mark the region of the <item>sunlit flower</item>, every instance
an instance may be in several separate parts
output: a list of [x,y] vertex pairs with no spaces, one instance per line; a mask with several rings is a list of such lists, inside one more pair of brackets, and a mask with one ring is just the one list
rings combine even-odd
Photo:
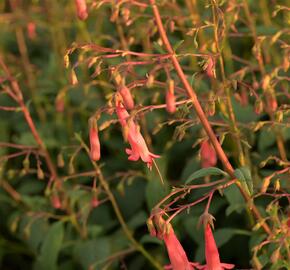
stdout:
[[140,127],[131,120],[130,120],[128,124],[128,141],[131,147],[131,149],[126,148],[126,152],[129,156],[128,159],[132,161],[136,161],[140,158],[141,158],[143,162],[147,163],[147,167],[151,170],[153,161],[154,158],[158,158],[161,157],[150,152],[149,151],[147,145],[140,131]]
[[126,152],[129,156],[128,159],[132,161],[136,161],[140,158],[141,158],[143,162],[147,163],[148,168],[151,169],[152,167],[153,159],[156,158],[161,157],[150,152],[149,151],[146,143],[140,131],[140,127],[132,120],[134,119],[129,119],[129,115],[123,105],[120,101],[117,101],[116,108],[117,115],[120,122],[124,130],[126,141],[127,139],[131,147],[131,149],[126,148]]
[[205,251],[206,265],[201,269],[208,270],[218,270],[231,269],[235,266],[232,264],[221,263],[220,260],[219,254],[213,235],[211,228],[209,223],[205,225]]
[[76,7],[77,11],[77,15],[80,20],[84,20],[87,19],[88,15],[87,9],[86,0],[75,0]]
[[216,152],[214,148],[211,144],[209,140],[203,140],[201,144],[200,150],[201,164],[202,168],[212,167],[216,165],[217,161],[217,159]]

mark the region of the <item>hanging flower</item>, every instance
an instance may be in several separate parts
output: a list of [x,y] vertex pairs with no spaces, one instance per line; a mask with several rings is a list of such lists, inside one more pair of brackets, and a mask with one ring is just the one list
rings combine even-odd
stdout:
[[[187,256],[172,227],[171,224],[167,224],[161,215],[157,214],[154,218],[156,224],[156,228],[157,232],[155,234],[159,239],[164,241],[170,261],[171,265],[165,267],[165,269],[182,270],[194,270],[198,263],[192,263],[188,260]],[[149,222],[150,226],[149,227],[150,233],[155,232],[155,226]],[[148,225],[148,220],[147,223]]]
[[125,139],[130,143],[131,149],[126,148],[126,152],[129,156],[128,159],[132,161],[136,161],[140,158],[141,158],[143,162],[147,163],[148,168],[151,169],[152,167],[153,159],[161,156],[157,155],[156,155],[150,152],[149,151],[145,141],[140,131],[140,127],[131,119],[129,119],[129,115],[128,113],[121,102],[117,100],[116,109],[117,115],[122,126],[124,131],[124,135]]
[[86,20],[88,16],[86,1],[87,0],[75,0],[75,3],[77,11],[77,15],[80,20]]
[[145,141],[140,131],[140,127],[131,120],[130,120],[128,124],[128,141],[131,147],[131,149],[127,148],[125,152],[129,155],[128,159],[132,161],[136,161],[140,158],[141,158],[143,162],[147,163],[147,167],[151,170],[153,161],[154,158],[158,158],[161,157],[150,152],[149,151]]
[[231,269],[235,266],[232,264],[221,263],[220,260],[219,254],[213,235],[209,222],[205,226],[205,251],[206,265],[201,269],[208,270],[218,270]]
[[97,161],[99,160],[101,155],[100,150],[100,143],[98,134],[98,130],[96,120],[95,118],[91,118],[90,123],[90,129],[89,133],[90,141],[90,156],[92,160]]
[[175,100],[174,89],[174,82],[173,80],[169,80],[169,86],[166,92],[166,109],[168,113],[174,113],[176,110]]
[[203,141],[202,141],[200,149],[201,163],[202,168],[212,167],[216,165],[217,161],[217,159],[216,152],[214,148],[211,144],[209,140],[205,140]]

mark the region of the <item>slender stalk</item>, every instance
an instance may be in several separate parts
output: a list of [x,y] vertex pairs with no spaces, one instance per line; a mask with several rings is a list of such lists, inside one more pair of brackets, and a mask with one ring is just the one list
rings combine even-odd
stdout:
[[[188,82],[184,73],[178,61],[174,51],[169,41],[162,22],[158,7],[156,5],[155,0],[150,0],[150,2],[153,12],[158,30],[161,38],[169,54],[170,54],[170,58],[177,73],[186,90],[188,95],[191,99],[195,110],[202,124],[214,147],[220,160],[221,160],[226,171],[234,178],[234,170],[221,146],[216,137],[213,131],[211,126],[206,117],[194,91]],[[268,225],[264,220],[256,206],[252,203],[251,210],[256,218],[263,225],[261,225],[264,230],[267,234],[272,235],[271,229]],[[238,181],[237,185],[246,202],[250,203],[252,199],[246,191],[242,187]]]
[[57,172],[55,166],[47,149],[37,130],[30,113],[23,99],[22,92],[19,86],[17,81],[13,78],[8,68],[2,59],[1,55],[0,58],[0,65],[7,76],[11,83],[13,96],[15,101],[18,103],[23,113],[25,119],[37,144],[40,149],[40,151],[44,158],[46,162],[48,168],[51,174],[51,179],[56,181],[59,188],[61,185],[61,183],[57,174]]
[[[136,250],[137,250],[146,258],[147,258],[156,269],[162,270],[163,268],[159,263],[158,261],[153,258],[141,244],[137,242],[123,217],[117,202],[106,180],[103,175],[101,170],[97,163],[92,161],[92,163],[96,171],[96,175],[98,178],[102,187],[103,187],[108,196],[118,220],[125,234],[130,242],[132,243]],[[86,151],[89,155],[90,151],[86,144],[84,143],[80,137],[79,138],[78,137],[79,141],[80,141],[82,146]]]

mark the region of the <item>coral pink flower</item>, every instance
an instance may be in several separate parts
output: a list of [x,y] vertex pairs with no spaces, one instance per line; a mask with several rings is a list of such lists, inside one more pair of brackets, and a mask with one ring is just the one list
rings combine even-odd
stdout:
[[131,147],[131,149],[126,148],[126,152],[129,156],[128,159],[132,161],[136,161],[140,158],[141,158],[143,162],[147,163],[147,166],[150,170],[152,167],[153,159],[161,157],[150,152],[149,151],[145,141],[140,131],[140,127],[133,122],[133,120],[130,120],[128,124],[128,141]]
[[189,261],[185,252],[181,244],[177,238],[171,226],[169,233],[165,233],[163,236],[163,239],[165,243],[168,254],[171,264],[173,270],[192,270],[194,269],[192,265]]
[[206,265],[201,269],[208,270],[218,270],[231,269],[235,266],[233,264],[229,264],[221,263],[218,251],[213,235],[210,225],[211,224],[207,224],[205,228],[205,249]]
[[200,154],[201,158],[201,162],[202,168],[212,167],[216,165],[217,161],[217,158],[215,150],[209,141],[210,140],[205,140],[201,143]]
[[88,16],[86,1],[87,0],[75,0],[75,3],[77,11],[77,15],[80,20],[86,20]]
[[166,92],[166,109],[168,113],[174,113],[176,110],[175,100],[174,89],[174,82],[175,81],[171,80],[169,82],[169,87],[167,91]]
[[134,101],[131,93],[129,89],[125,86],[121,86],[118,90],[118,91],[120,94],[123,100],[125,108],[129,110],[132,110],[134,107]]
[[99,160],[101,155],[100,150],[100,143],[98,134],[98,130],[95,119],[92,119],[90,122],[90,129],[89,133],[90,141],[90,156],[92,160],[97,161]]
[[132,161],[136,161],[140,158],[141,158],[143,162],[147,163],[148,168],[151,169],[152,167],[153,159],[156,158],[161,157],[150,152],[149,151],[145,141],[140,131],[140,127],[131,119],[127,119],[129,118],[129,114],[128,113],[120,101],[118,101],[116,105],[116,109],[117,115],[122,126],[125,131],[126,135],[127,136],[125,136],[129,143],[131,147],[131,149],[126,148],[126,152],[129,156],[128,159]]

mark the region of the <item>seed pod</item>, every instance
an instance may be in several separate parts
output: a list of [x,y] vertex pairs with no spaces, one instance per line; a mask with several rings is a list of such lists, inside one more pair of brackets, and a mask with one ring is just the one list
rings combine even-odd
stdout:
[[77,15],[80,20],[86,20],[88,16],[86,1],[87,0],[75,0],[75,3],[77,11]]
[[166,93],[166,109],[168,113],[174,113],[176,110],[175,100],[174,89],[174,80],[170,79],[168,89]]

